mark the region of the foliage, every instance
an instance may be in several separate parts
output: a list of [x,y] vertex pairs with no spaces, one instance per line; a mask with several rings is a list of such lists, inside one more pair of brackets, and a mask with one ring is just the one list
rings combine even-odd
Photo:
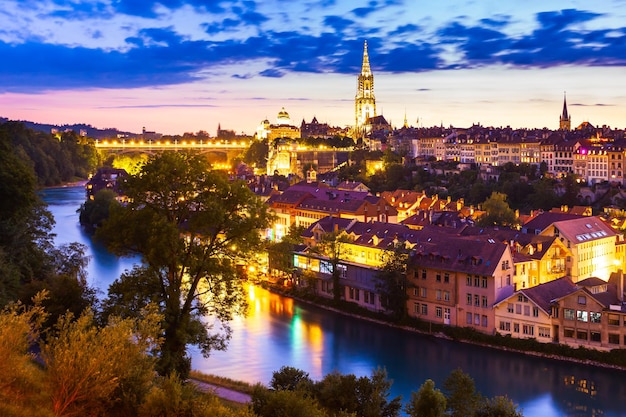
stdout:
[[111,204],[116,204],[117,202],[116,198],[117,196],[116,192],[110,189],[102,189],[96,193],[93,200],[89,199],[82,204],[79,210],[79,223],[89,231],[93,231],[103,223],[109,216]]
[[312,253],[319,254],[327,259],[331,266],[331,279],[333,288],[333,298],[336,303],[341,299],[344,291],[341,282],[341,273],[340,264],[342,260],[346,259],[348,247],[347,245],[352,240],[342,231],[332,231],[323,234],[320,240],[310,249]]
[[309,386],[313,383],[308,373],[296,368],[288,366],[282,366],[279,371],[274,371],[269,385],[272,390],[295,390],[304,385]]
[[255,165],[258,168],[265,168],[267,164],[267,160],[269,151],[269,147],[267,139],[265,140],[257,141],[253,141],[245,152],[243,157],[243,161],[247,164]]
[[478,408],[481,401],[481,397],[476,391],[474,381],[469,375],[464,373],[461,369],[456,369],[447,377],[443,384],[447,407],[448,416],[453,417],[458,417],[473,416]]
[[14,149],[34,170],[39,185],[51,186],[71,181],[76,177],[85,178],[101,163],[93,139],[79,136],[73,131],[62,133],[58,138],[52,135],[28,129],[20,122],[7,122],[0,125],[0,137],[7,138]]
[[267,249],[269,260],[270,268],[279,271],[283,274],[289,276],[293,273],[293,253],[295,245],[301,244],[303,240],[301,236],[304,230],[303,226],[292,225],[285,236],[278,242],[269,243]]
[[255,386],[252,397],[252,408],[254,413],[260,417],[328,417],[329,415],[319,404],[314,398],[306,395],[299,391],[284,390],[270,391],[260,385]]
[[478,221],[478,225],[489,226],[497,225],[500,226],[512,226],[518,223],[515,213],[509,206],[506,200],[507,196],[504,194],[496,192],[492,192],[491,196],[483,203],[482,208],[486,213]]
[[446,398],[440,390],[435,388],[435,384],[431,379],[427,379],[420,387],[418,391],[411,394],[411,399],[405,408],[405,411],[412,417],[443,417],[446,409]]
[[383,256],[383,266],[377,271],[376,278],[376,291],[380,294],[382,306],[393,314],[394,319],[402,320],[407,314],[407,302],[408,298],[407,291],[407,287],[408,283],[406,275],[406,269],[408,258],[408,251],[402,243],[394,246],[393,250],[386,251]]
[[371,377],[357,377],[353,374],[346,375],[335,372],[328,374],[320,381],[315,383],[310,380],[307,373],[292,367],[284,367],[279,371],[274,373],[271,385],[273,390],[269,391],[261,386],[256,386],[252,396],[253,409],[262,416],[269,416],[273,414],[264,414],[271,399],[276,398],[276,393],[290,392],[294,394],[282,395],[282,397],[290,401],[297,397],[308,398],[315,401],[307,406],[314,408],[318,405],[330,415],[353,415],[361,417],[394,417],[398,415],[401,409],[401,397],[396,397],[390,400],[389,393],[392,383],[387,377],[385,369],[377,369],[373,371]]
[[[48,381],[54,414],[58,416],[75,415],[103,415],[115,406],[113,399],[119,396],[136,401],[141,395],[133,390],[144,387],[151,381],[154,362],[150,354],[158,345],[159,322],[160,317],[153,311],[146,310],[142,321],[114,319],[104,327],[100,328],[95,325],[93,313],[87,312],[76,319],[71,313],[60,318],[54,333],[42,347],[41,356],[46,368]],[[138,384],[138,379],[144,383]]]
[[516,405],[506,396],[497,396],[490,399],[486,399],[481,402],[478,409],[474,415],[476,417],[522,417],[523,415]]
[[[183,380],[191,369],[186,345],[193,344],[199,346],[203,354],[208,355],[212,349],[224,349],[230,332],[229,322],[235,314],[244,314],[246,306],[241,277],[236,266],[245,264],[245,259],[261,245],[259,230],[267,226],[270,218],[265,205],[240,181],[232,182],[222,173],[210,171],[207,161],[197,154],[166,152],[150,159],[137,175],[126,177],[121,185],[129,200],[126,206],[112,206],[109,218],[95,234],[107,244],[109,249],[120,255],[135,253],[141,254],[145,267],[121,278],[111,289],[108,303],[129,315],[136,313],[115,302],[129,298],[136,301],[135,308],[150,300],[157,300],[164,317],[163,323],[164,341],[159,363],[159,371],[163,374],[178,373]],[[213,327],[208,317],[218,319],[223,332],[210,333]],[[139,279],[145,279],[148,284],[144,289]]]
[[33,361],[34,356],[29,349],[39,336],[39,330],[46,315],[41,303],[42,295],[36,299],[34,307],[27,308],[24,304],[12,304],[0,312],[0,355],[2,359],[0,363],[0,415],[9,417],[34,416],[51,416],[52,414],[45,406],[48,400],[44,388],[44,371]]

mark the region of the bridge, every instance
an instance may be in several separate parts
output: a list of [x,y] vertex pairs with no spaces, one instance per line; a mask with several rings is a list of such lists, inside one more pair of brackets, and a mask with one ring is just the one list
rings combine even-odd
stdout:
[[214,140],[201,140],[197,141],[181,140],[154,140],[132,139],[113,139],[111,140],[96,140],[95,145],[96,149],[115,154],[130,154],[137,153],[153,155],[166,151],[194,151],[200,154],[206,155],[209,160],[214,163],[226,163],[236,157],[249,148],[250,144],[250,140],[236,140],[232,141]]

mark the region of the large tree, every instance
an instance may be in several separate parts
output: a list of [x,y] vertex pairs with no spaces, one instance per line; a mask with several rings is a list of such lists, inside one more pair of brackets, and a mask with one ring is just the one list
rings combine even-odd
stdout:
[[336,303],[341,300],[344,294],[344,289],[341,284],[342,272],[345,266],[340,263],[347,258],[348,246],[352,241],[348,235],[343,231],[329,231],[321,235],[321,239],[311,248],[311,252],[325,257],[330,265],[331,278],[333,294],[333,299]]
[[397,244],[392,250],[388,250],[384,254],[382,267],[378,271],[376,275],[376,288],[381,297],[381,305],[391,313],[399,320],[405,318],[407,314],[407,300],[408,302],[406,268],[409,258],[408,249],[402,244]]
[[[132,299],[135,309],[155,299],[159,302],[164,318],[162,325],[164,340],[158,370],[165,375],[175,372],[185,379],[190,369],[190,359],[187,353],[187,344],[197,345],[206,356],[214,349],[224,349],[230,333],[229,321],[237,314],[245,312],[246,302],[241,276],[238,272],[238,262],[254,251],[261,242],[259,230],[266,227],[270,217],[265,206],[241,181],[230,182],[224,174],[211,170],[207,161],[197,154],[167,152],[149,159],[138,174],[126,177],[121,187],[128,198],[128,205],[112,206],[110,217],[96,233],[117,254],[140,253],[145,267],[121,278],[110,289],[110,301]],[[129,276],[134,283],[124,283]],[[212,329],[217,322],[221,329]],[[136,313],[127,309],[126,314]],[[118,305],[117,312],[124,309]],[[147,285],[141,285],[142,279]]]
[[492,192],[491,196],[484,201],[481,208],[487,213],[479,219],[478,224],[485,226],[514,226],[519,222],[514,211],[510,207],[507,201],[507,195],[499,192]]

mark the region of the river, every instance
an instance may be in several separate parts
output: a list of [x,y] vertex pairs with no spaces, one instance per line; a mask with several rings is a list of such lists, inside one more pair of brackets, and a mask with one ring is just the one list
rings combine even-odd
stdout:
[[[401,395],[405,403],[427,378],[433,379],[439,389],[452,369],[460,368],[474,378],[478,390],[486,396],[507,395],[520,405],[526,417],[589,416],[626,417],[626,372],[617,371],[533,357],[439,339],[348,317],[282,297],[257,287],[249,287],[249,315],[233,322],[234,333],[226,352],[214,352],[208,360],[192,349],[192,367],[200,371],[245,381],[268,383],[274,371],[285,365],[303,369],[316,381],[331,371],[368,376],[375,367],[384,367],[393,381],[392,395]],[[82,186],[45,189],[42,194],[56,220],[55,243],[79,242],[86,245],[91,259],[88,269],[89,282],[105,294],[109,284],[126,269],[139,262],[138,258],[117,258],[92,241],[80,228],[76,211],[85,198]]]

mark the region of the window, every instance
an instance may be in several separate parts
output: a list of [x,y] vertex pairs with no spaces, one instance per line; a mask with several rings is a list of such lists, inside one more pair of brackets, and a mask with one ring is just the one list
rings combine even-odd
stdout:
[[442,291],[440,290],[436,290],[436,298],[437,300],[441,300],[442,298]]
[[595,323],[601,323],[601,313],[599,312],[590,312],[589,315],[590,322]]
[[567,320],[574,320],[576,316],[575,315],[575,310],[565,308],[564,311],[564,319]]
[[482,307],[488,307],[488,300],[487,296],[482,296],[482,303]]
[[332,273],[332,266],[329,262],[325,261],[320,261],[320,272],[326,274],[331,275]]
[[516,314],[522,314],[522,305],[520,304],[515,304],[516,310]]
[[477,326],[481,325],[480,324],[480,315],[478,314],[474,314],[474,324]]
[[539,308],[535,306],[534,308],[533,306],[533,317],[538,317],[539,315]]
[[422,304],[421,307],[421,314],[424,315],[428,315],[428,305],[426,304]]
[[619,345],[619,334],[608,333],[608,343],[613,344]]
[[438,272],[436,274],[436,282],[441,282],[441,274],[442,273]]
[[437,318],[441,318],[442,316],[442,308],[440,307],[436,307],[436,316]]
[[586,297],[582,295],[579,295],[578,298],[578,304],[585,305],[586,305]]
[[601,333],[599,332],[592,332],[594,331],[590,332],[590,340],[594,342],[601,342]]
[[511,323],[509,322],[501,321],[499,325],[499,329],[502,331],[510,332],[511,327]]
[[608,317],[608,324],[614,326],[619,326],[620,322],[619,315],[615,314],[610,314],[609,312]]
[[549,338],[550,336],[550,328],[546,327],[538,327],[538,336],[541,337]]
[[488,282],[487,278],[482,278],[481,283],[481,287],[484,288],[488,288]]
[[480,299],[479,295],[475,294],[474,297],[474,305],[477,307],[481,306],[480,305]]
[[475,276],[474,279],[474,285],[475,287],[479,287],[480,285],[480,278],[479,276]]
[[512,303],[507,303],[507,312],[510,313],[514,313],[514,304]]
[[467,294],[467,305],[472,305],[472,301],[473,299],[472,294]]
[[449,273],[445,273],[444,276],[444,283],[449,283],[450,279],[450,277]]
[[444,297],[444,301],[450,301],[450,292],[448,291],[444,291],[443,294]]
[[524,310],[524,315],[526,316],[530,316],[530,307],[529,305],[525,305],[523,306]]
[[421,288],[417,287],[414,287],[413,290],[413,295],[415,296],[419,296],[419,289]]
[[424,279],[425,280],[427,275],[427,271],[424,269],[423,268],[421,276],[423,280]]
[[471,325],[472,323],[472,314],[473,313],[469,312],[467,313],[466,314],[466,323]]
[[574,336],[574,329],[569,328],[565,328],[564,331],[564,337],[569,338],[573,338]]
[[513,330],[515,333],[519,333],[520,332],[520,328],[519,323],[513,323]]
[[483,328],[484,327],[488,327],[488,317],[486,315],[482,315],[481,319],[482,323]]
[[524,324],[522,327],[522,332],[524,335],[533,336],[534,334],[534,326],[532,325]]
[[426,298],[427,296],[427,288],[423,287],[420,288],[421,296],[421,297]]
[[469,274],[466,278],[466,286],[467,286],[471,287],[472,285],[472,278]]
[[420,304],[418,303],[414,303],[414,308],[413,310],[415,314],[419,314],[420,308],[419,310]]
[[344,265],[339,264],[337,267],[339,269],[340,273],[340,277],[344,279],[347,278],[347,267]]
[[580,340],[588,340],[588,335],[587,331],[581,330],[577,330],[576,333],[576,338]]
[[578,310],[577,313],[577,319],[578,321],[587,322],[588,320],[588,312],[586,311],[582,311]]

